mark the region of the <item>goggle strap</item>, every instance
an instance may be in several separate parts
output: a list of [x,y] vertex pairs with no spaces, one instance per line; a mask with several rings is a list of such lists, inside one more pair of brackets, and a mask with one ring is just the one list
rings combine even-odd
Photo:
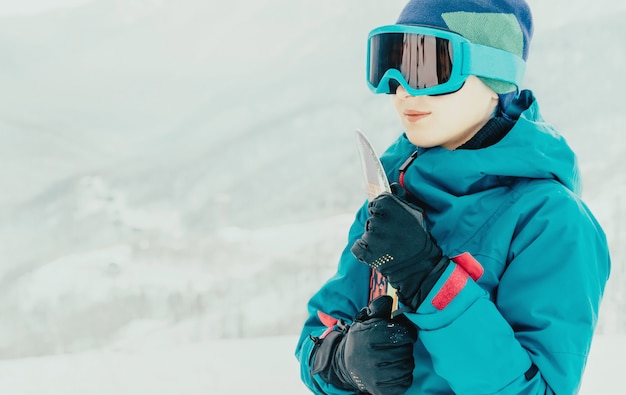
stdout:
[[508,82],[514,84],[519,88],[524,77],[526,65],[522,58],[507,51],[487,46],[470,43],[462,43],[465,61],[462,67],[462,75],[474,75],[480,77],[493,79]]

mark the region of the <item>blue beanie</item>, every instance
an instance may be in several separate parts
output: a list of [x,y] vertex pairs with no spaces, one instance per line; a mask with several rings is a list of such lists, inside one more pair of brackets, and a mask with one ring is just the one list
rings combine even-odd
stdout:
[[[421,25],[449,30],[457,33],[474,43],[502,49],[527,59],[533,31],[533,23],[530,9],[525,0],[461,0],[457,1],[443,0],[410,0],[401,13],[396,24]],[[516,87],[512,84],[492,79],[480,78],[486,85],[499,94],[501,107],[506,108],[516,95]]]

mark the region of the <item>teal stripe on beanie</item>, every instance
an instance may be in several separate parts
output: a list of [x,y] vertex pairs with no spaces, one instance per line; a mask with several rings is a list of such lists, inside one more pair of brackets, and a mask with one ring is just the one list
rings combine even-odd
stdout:
[[[455,31],[474,43],[502,49],[515,54],[521,57],[524,55],[524,40],[522,31],[518,22],[513,14],[491,13],[484,13],[466,12],[459,12],[443,13],[442,17],[450,30]],[[515,91],[517,86],[507,82],[484,78],[480,78],[484,83],[497,93],[502,94]]]
[[[397,20],[396,24],[424,25],[452,31],[460,34],[472,42],[505,50],[527,59],[533,32],[533,23],[530,9],[525,0],[502,0],[498,1],[484,0],[461,0],[457,1],[443,0],[410,0],[404,8]],[[502,81],[480,78],[483,82],[500,95],[501,106],[505,109],[516,94],[514,85]]]

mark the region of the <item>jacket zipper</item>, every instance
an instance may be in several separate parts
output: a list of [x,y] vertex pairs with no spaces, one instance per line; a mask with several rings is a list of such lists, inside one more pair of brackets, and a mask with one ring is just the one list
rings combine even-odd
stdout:
[[404,179],[405,173],[407,169],[415,160],[418,156],[418,151],[416,150],[409,156],[399,168],[399,176],[398,181],[401,186],[406,190],[405,184],[404,183]]

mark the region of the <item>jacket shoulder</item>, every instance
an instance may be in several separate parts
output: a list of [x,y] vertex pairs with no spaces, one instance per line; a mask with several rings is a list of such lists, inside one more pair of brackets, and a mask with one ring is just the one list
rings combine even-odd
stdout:
[[606,237],[601,226],[589,208],[583,201],[580,195],[572,191],[556,180],[527,180],[518,183],[513,187],[516,199],[514,210],[518,213],[514,239],[519,248],[528,243],[532,243],[536,238],[549,237],[554,237],[556,241],[568,241],[572,242],[585,240],[586,245],[596,244],[597,245],[606,246]]

